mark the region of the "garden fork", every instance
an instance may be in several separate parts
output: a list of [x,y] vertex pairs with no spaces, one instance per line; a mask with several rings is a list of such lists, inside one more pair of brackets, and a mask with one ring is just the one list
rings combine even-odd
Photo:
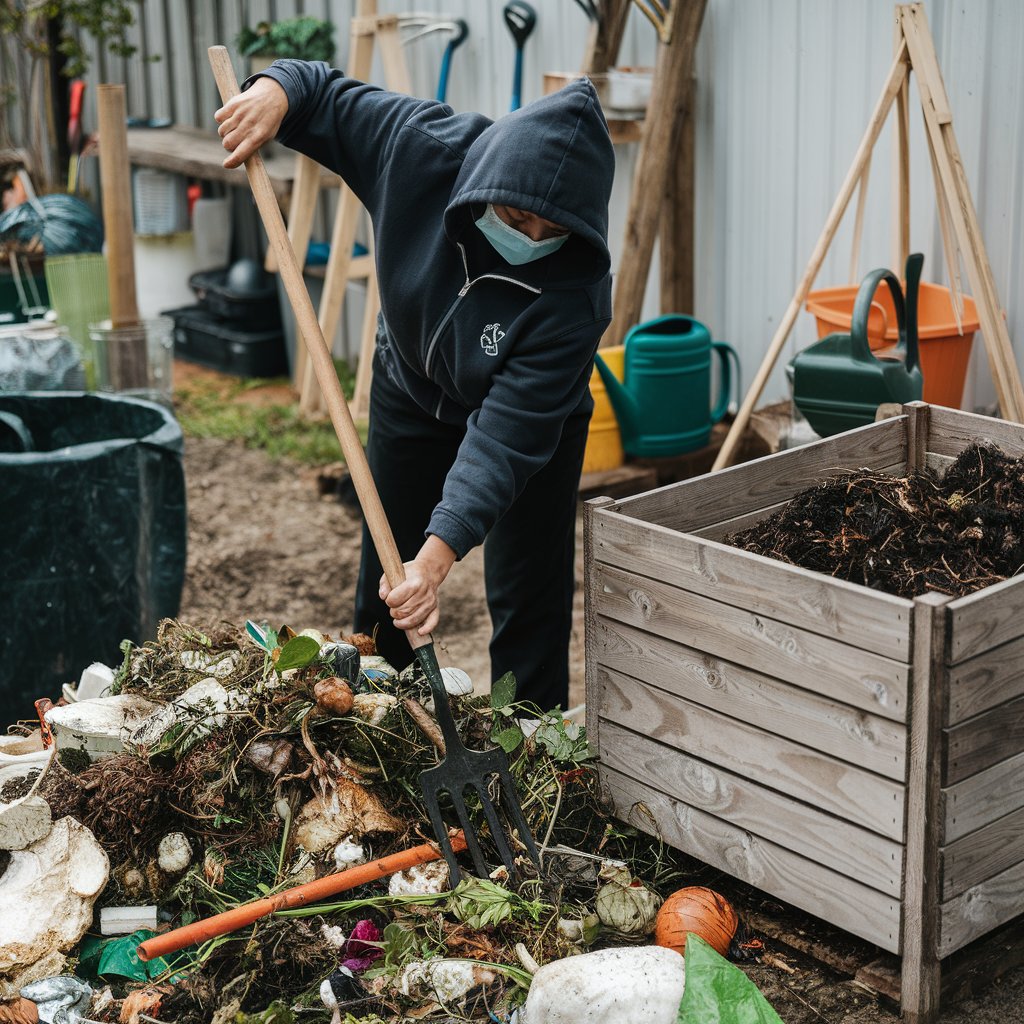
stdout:
[[[459,868],[440,810],[440,794],[448,792],[462,827],[477,873],[486,878],[488,871],[477,837],[472,829],[464,796],[466,789],[473,789],[480,798],[498,854],[510,873],[516,874],[515,853],[500,823],[491,788],[495,781],[501,794],[501,804],[529,857],[539,865],[539,855],[522,811],[505,753],[499,748],[484,752],[467,750],[458,734],[431,638],[419,636],[414,629],[406,634],[432,690],[435,712],[447,747],[443,763],[422,773],[421,782],[431,823],[450,870],[453,886],[459,878]],[[268,174],[258,151],[244,162],[250,187],[277,261],[282,281],[349,469],[373,542],[392,589],[405,580],[404,567],[324,337],[317,319]],[[240,91],[226,47],[214,45],[207,52],[222,100],[226,102]]]

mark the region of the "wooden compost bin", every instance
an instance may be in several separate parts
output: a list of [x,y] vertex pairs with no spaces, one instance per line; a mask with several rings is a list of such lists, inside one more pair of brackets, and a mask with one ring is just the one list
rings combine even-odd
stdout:
[[901,1005],[907,1020],[930,1021],[938,1009],[941,960],[1024,911],[1024,576],[955,600],[934,593],[909,601],[724,545],[722,536],[760,521],[806,487],[860,467],[899,474],[920,466],[944,467],[971,442],[990,440],[1011,455],[1024,455],[1024,426],[914,402],[901,416],[736,467],[617,501],[596,497],[585,509],[587,726],[601,753],[603,782],[619,816],[701,860],[901,957]]

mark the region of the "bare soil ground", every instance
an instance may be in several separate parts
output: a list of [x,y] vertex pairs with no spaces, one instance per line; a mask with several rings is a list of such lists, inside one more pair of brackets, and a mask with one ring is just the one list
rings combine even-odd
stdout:
[[[197,623],[225,620],[236,624],[248,618],[338,634],[350,631],[352,600],[359,558],[361,521],[334,497],[319,496],[315,471],[271,460],[266,454],[230,441],[188,438],[185,458],[189,506],[188,570],[180,618]],[[769,939],[762,963],[743,966],[787,1024],[896,1024],[898,1017],[891,1008],[853,982]],[[481,552],[475,551],[456,567],[444,588],[443,622],[437,634],[443,662],[463,667],[482,689],[489,678],[487,648],[490,626],[484,597]],[[974,997],[947,1008],[940,1018],[942,1024],[1009,1024],[1024,1022],[1024,970],[1019,968]],[[583,701],[582,593],[578,586],[572,654],[573,680],[571,704]],[[741,907],[750,894],[723,877],[715,885]],[[578,536],[577,575],[582,578],[581,544]]]

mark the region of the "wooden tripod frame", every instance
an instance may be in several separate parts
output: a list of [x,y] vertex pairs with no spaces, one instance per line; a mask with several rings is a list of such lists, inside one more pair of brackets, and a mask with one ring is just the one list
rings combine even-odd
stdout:
[[922,3],[896,5],[896,55],[868,126],[803,275],[714,464],[714,471],[730,465],[751,415],[814,282],[857,185],[865,178],[873,149],[893,103],[897,102],[898,250],[902,268],[909,245],[909,214],[908,79],[912,69],[916,74],[934,176],[946,258],[955,295],[959,296],[957,249],[964,262],[978,311],[984,342],[1002,416],[1014,422],[1024,422],[1024,392],[997,294],[952,123],[952,115]]
[[[318,315],[321,331],[327,339],[333,338],[341,316],[347,283],[351,278],[365,278],[367,291],[361,337],[361,348],[352,413],[355,419],[366,419],[367,413],[371,362],[379,303],[373,253],[353,258],[352,253],[361,204],[350,188],[341,181]],[[395,15],[377,16],[377,0],[358,0],[356,14],[351,21],[347,74],[362,81],[370,79],[375,39],[379,45],[387,87],[393,91],[411,93],[412,87],[399,36],[399,18]],[[313,159],[300,155],[296,157],[295,184],[289,209],[288,236],[301,263],[309,242],[320,185],[320,167]],[[308,416],[324,412],[323,398],[307,353],[307,342],[297,328],[296,359],[294,381],[299,397],[300,412]],[[268,269],[275,269],[271,250],[268,254]]]

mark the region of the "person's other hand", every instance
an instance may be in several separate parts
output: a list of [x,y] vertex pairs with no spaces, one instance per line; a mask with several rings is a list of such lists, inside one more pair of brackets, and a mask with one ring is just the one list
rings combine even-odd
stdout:
[[225,168],[238,167],[262,145],[275,137],[288,110],[288,100],[284,88],[272,78],[264,76],[259,78],[245,91],[227,101],[214,115],[223,146],[231,154],[222,162]]
[[447,544],[434,535],[430,535],[414,560],[404,563],[406,580],[392,590],[384,576],[380,583],[380,596],[390,608],[394,625],[405,632],[415,630],[419,636],[426,636],[438,626],[440,615],[438,591],[455,560],[455,554]]

